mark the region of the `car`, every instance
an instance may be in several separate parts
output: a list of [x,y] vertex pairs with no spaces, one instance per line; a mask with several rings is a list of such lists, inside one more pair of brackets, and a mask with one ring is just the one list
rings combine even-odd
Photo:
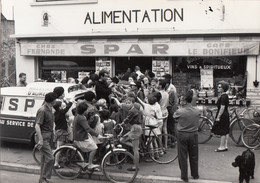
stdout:
[[[84,93],[93,89],[86,89],[82,84],[60,83],[37,82],[28,84],[26,87],[9,87],[1,88],[1,94],[0,101],[1,105],[0,118],[0,133],[2,141],[8,141],[25,143],[29,143],[33,145],[35,142],[34,138],[35,132],[35,121],[37,110],[40,108],[44,101],[44,97],[47,92],[52,92],[55,87],[60,86],[64,87],[65,95],[65,99],[68,100],[72,99],[76,100],[84,98]],[[71,111],[72,110],[68,111],[69,115],[72,115]]]

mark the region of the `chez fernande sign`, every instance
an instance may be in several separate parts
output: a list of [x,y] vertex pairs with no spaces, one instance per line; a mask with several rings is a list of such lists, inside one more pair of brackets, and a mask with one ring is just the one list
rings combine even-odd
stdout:
[[134,43],[126,42],[115,42],[117,43],[108,42],[70,43],[36,43],[22,42],[20,46],[21,46],[21,55],[28,56],[228,56],[251,55],[258,55],[259,51],[259,43],[255,42],[179,42],[181,43],[174,42],[164,43],[142,42],[132,42]]

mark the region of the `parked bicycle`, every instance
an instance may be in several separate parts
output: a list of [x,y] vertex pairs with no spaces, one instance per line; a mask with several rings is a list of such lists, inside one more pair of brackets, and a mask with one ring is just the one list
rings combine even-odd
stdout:
[[[234,143],[238,145],[243,145],[241,138],[241,136],[243,129],[247,126],[255,123],[254,121],[248,118],[245,118],[244,115],[249,109],[245,106],[241,111],[242,112],[238,113],[238,107],[234,107],[230,108],[230,134],[229,134]],[[198,133],[199,131],[199,143],[202,144],[207,142],[214,136],[211,132],[215,118],[214,116],[217,110],[216,108],[212,109],[208,109],[206,115],[204,116],[203,114],[200,118],[199,125]]]
[[254,149],[260,147],[260,125],[258,124],[254,124],[250,125],[243,129],[242,136],[242,141],[245,147],[246,146],[248,148]]
[[170,134],[165,134],[157,135],[154,130],[154,129],[159,127],[158,126],[146,125],[145,129],[143,130],[148,130],[148,134],[149,134],[145,139],[145,136],[141,142],[141,148],[140,153],[141,157],[148,157],[152,160],[158,163],[163,164],[167,164],[176,160],[178,156],[177,151],[177,146],[176,141],[177,143],[176,137]]
[[[133,182],[138,173],[138,168],[134,171],[128,171],[129,168],[134,167],[134,156],[125,149],[115,146],[119,141],[122,134],[123,129],[120,124],[119,126],[121,129],[119,134],[115,137],[111,136],[106,136],[108,147],[109,145],[108,151],[102,160],[101,164],[101,168],[103,173],[108,180],[115,183],[128,183]],[[94,171],[93,169],[88,169],[88,164],[86,163],[84,154],[79,148],[72,144],[68,144],[60,147],[54,153],[55,158],[58,160],[58,164],[60,165],[60,169],[54,169],[55,173],[60,177],[64,179],[74,179],[78,177],[82,173],[87,173],[91,176]],[[121,174],[124,173],[124,176]]]

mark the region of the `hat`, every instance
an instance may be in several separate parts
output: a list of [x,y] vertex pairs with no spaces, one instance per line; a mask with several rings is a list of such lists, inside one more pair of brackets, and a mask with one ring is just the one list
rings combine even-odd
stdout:
[[56,93],[52,92],[50,92],[46,94],[45,97],[45,101],[49,103],[52,102],[58,98]]
[[167,78],[170,79],[173,77],[169,74],[166,74],[161,77]]
[[61,97],[64,92],[64,88],[60,86],[56,87],[55,87],[53,91],[53,92],[57,94],[57,99],[58,97],[59,99],[60,95]]

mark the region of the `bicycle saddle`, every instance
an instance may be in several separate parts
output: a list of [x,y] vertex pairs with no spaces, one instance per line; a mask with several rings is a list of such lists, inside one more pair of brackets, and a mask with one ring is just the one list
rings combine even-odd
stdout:
[[149,129],[154,129],[159,127],[159,125],[154,126],[156,125],[147,125],[145,126],[151,128]]

